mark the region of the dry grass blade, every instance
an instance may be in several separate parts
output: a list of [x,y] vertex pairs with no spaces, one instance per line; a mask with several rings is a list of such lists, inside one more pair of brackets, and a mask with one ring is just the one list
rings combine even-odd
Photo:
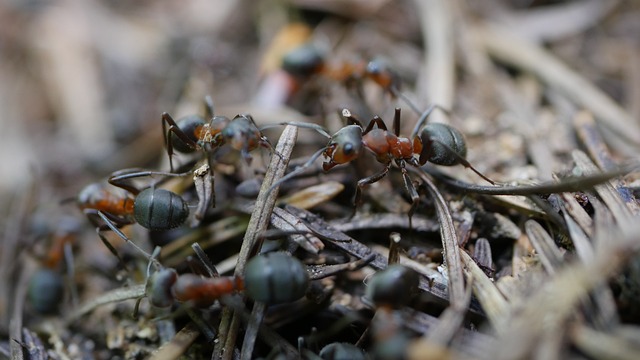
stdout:
[[[268,191],[276,181],[282,177],[286,169],[297,138],[298,127],[288,125],[284,130],[276,147],[275,154],[271,157],[271,161],[260,191],[257,198],[254,210],[247,228],[234,274],[242,277],[246,263],[254,251],[259,250],[260,234],[266,230],[271,218],[271,214],[275,205],[278,193],[278,187],[270,192]],[[239,317],[230,310],[225,308],[219,329],[220,339],[214,350],[214,358],[231,359],[240,323]]]
[[448,345],[459,330],[465,318],[466,312],[471,300],[472,289],[473,285],[473,277],[468,277],[468,284],[464,296],[461,302],[452,303],[439,317],[440,322],[437,325],[433,330],[427,334],[427,338],[430,342],[443,345]]
[[565,214],[565,220],[569,216],[579,225],[581,229],[586,235],[591,236],[593,233],[593,221],[587,212],[580,205],[573,195],[574,194],[562,193],[560,195],[563,200],[563,207]]
[[192,343],[196,340],[200,333],[196,326],[192,323],[189,323],[177,333],[171,341],[161,346],[150,358],[152,360],[171,360],[180,358]]
[[[595,186],[596,191],[612,213],[619,225],[623,226],[630,220],[632,216],[631,212],[620,195],[611,182],[608,182],[603,184]],[[597,167],[593,163],[584,153],[578,150],[574,150],[572,153],[573,158],[578,168],[585,174],[592,174],[598,171]]]
[[447,271],[449,282],[449,298],[452,306],[462,306],[465,301],[465,293],[464,280],[459,251],[459,245],[456,229],[453,223],[452,217],[446,202],[431,180],[423,173],[417,169],[410,168],[412,172],[418,174],[424,182],[435,201],[439,222],[441,227],[440,231],[443,245],[445,262],[447,267]]
[[640,224],[636,223],[624,228],[617,228],[620,234],[611,234],[612,224],[608,224],[606,228],[608,232],[606,235],[609,240],[606,247],[598,247],[594,260],[588,264],[576,263],[565,267],[557,272],[555,276],[550,278],[527,300],[522,311],[511,315],[507,322],[510,329],[499,340],[503,346],[495,349],[495,353],[486,354],[487,358],[496,359],[509,359],[526,357],[537,345],[537,341],[549,329],[561,328],[573,312],[577,304],[590,292],[596,287],[601,285],[618,271],[640,247]]
[[[631,116],[608,96],[580,75],[572,70],[548,52],[525,39],[516,37],[509,31],[496,26],[486,25],[477,27],[473,30],[478,44],[490,54],[499,60],[535,74],[548,84],[560,90],[573,100],[591,111],[602,124],[613,131],[618,138],[622,139],[632,146],[637,146],[640,142],[640,130]],[[618,143],[610,141],[610,145],[619,148]]]
[[619,359],[632,360],[640,358],[640,345],[636,342],[628,341],[621,337],[592,329],[584,325],[576,324],[570,328],[569,335],[574,344],[584,353],[593,358],[600,359]]
[[146,293],[145,285],[144,284],[123,288],[115,289],[104,293],[81,306],[70,314],[67,319],[69,323],[77,320],[84,315],[92,311],[97,307],[111,303],[114,303],[132,299],[138,299],[144,297]]
[[[429,99],[430,103],[439,105],[446,109],[451,109],[453,104],[455,78],[454,41],[453,17],[449,0],[433,0],[423,1],[417,0],[416,4],[422,20],[421,27],[427,54],[422,78],[429,81],[419,81],[418,84],[429,84],[425,96],[419,97]],[[448,120],[443,112],[437,111],[431,115],[431,121],[448,123]]]
[[535,249],[546,271],[550,274],[554,274],[563,264],[563,256],[554,241],[544,228],[540,224],[533,220],[529,220],[525,224],[526,233],[531,243]]
[[469,255],[464,251],[460,249],[460,255],[467,277],[472,277],[474,280],[472,285],[474,293],[490,321],[494,326],[497,331],[506,330],[501,328],[495,327],[498,324],[504,324],[504,318],[509,309],[509,305],[507,301],[495,285]]

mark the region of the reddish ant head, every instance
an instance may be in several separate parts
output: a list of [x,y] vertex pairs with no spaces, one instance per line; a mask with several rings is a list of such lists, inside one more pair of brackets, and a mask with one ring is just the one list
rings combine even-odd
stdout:
[[382,59],[377,58],[371,61],[367,64],[365,72],[367,77],[368,77],[381,87],[387,90],[392,88],[399,91],[401,81],[398,75],[390,69],[389,65]]
[[337,165],[345,164],[357,158],[361,154],[363,146],[362,139],[362,135],[363,131],[361,126],[357,125],[348,125],[337,132],[333,135],[323,155],[329,159],[323,163],[323,169],[327,171]]
[[260,144],[262,136],[260,131],[255,124],[255,122],[251,116],[247,114],[242,114],[236,116],[222,131],[222,136],[231,146],[233,148],[239,151],[249,152],[257,148]]
[[198,146],[203,147],[207,144],[212,145],[214,149],[225,144],[225,140],[224,136],[222,133],[225,128],[231,123],[231,119],[225,116],[218,115],[213,117],[209,123],[204,126],[198,135]]

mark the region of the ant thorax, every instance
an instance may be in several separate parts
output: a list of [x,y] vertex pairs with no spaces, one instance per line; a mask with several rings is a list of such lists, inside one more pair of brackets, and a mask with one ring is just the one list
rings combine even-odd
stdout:
[[362,141],[364,146],[376,155],[377,160],[383,163],[388,163],[393,160],[405,160],[413,158],[413,143],[407,138],[403,137],[399,137],[386,130],[380,129],[374,129],[364,135]]

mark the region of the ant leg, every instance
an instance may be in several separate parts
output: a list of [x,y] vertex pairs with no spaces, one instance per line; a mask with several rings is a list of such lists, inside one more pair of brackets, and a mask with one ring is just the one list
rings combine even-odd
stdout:
[[394,123],[393,121],[394,127],[394,132],[396,136],[400,136],[400,129],[401,113],[401,109],[399,108],[395,108],[394,117]]
[[425,111],[421,113],[421,116],[415,126],[411,134],[410,140],[416,137],[420,130],[424,125],[429,116],[433,111],[437,109],[443,111],[446,115],[451,115],[451,111],[437,104],[431,104]]
[[[173,156],[173,145],[171,135],[170,133],[173,133],[189,147],[193,149],[197,149],[197,143],[191,139],[180,129],[175,121],[167,112],[162,112],[162,123],[164,140],[167,147],[167,152],[169,157],[170,165],[170,170],[173,171],[172,154]],[[167,130],[166,124],[170,125]]]
[[266,137],[267,136],[261,136],[260,140],[259,142],[260,146],[267,148],[271,154],[272,155],[276,154],[275,155],[282,159],[282,155],[276,151],[272,144],[269,141]]
[[282,125],[290,125],[295,126],[301,128],[313,129],[330,140],[331,136],[325,128],[317,124],[312,123],[292,122],[282,122],[280,123],[271,125],[267,125],[259,128],[261,132],[262,131],[274,127]]
[[412,229],[412,217],[419,203],[419,195],[411,179],[408,174],[406,167],[406,161],[401,161],[396,164],[398,164],[402,173],[402,175],[405,187],[411,199],[412,203],[410,209],[408,213],[409,221],[409,228]]
[[[122,239],[133,247],[142,254],[149,260],[152,256],[149,254],[128,238],[116,225],[107,215],[100,211],[96,211],[95,215],[99,216],[104,222],[108,229],[112,231]],[[102,226],[96,228],[98,234],[102,240],[109,249],[111,251],[122,260],[117,253],[115,249],[106,238],[102,235],[102,231],[108,230]]]
[[307,162],[297,168],[281,178],[272,184],[268,191],[269,194],[277,187],[283,183],[303,172],[313,164],[327,149],[326,147],[319,150],[310,157]]
[[355,216],[357,209],[360,204],[362,195],[362,188],[367,185],[372,184],[380,180],[386,176],[390,168],[390,164],[387,164],[381,172],[359,180],[357,183],[356,191],[353,204],[354,206],[353,211],[351,217]]
[[140,194],[140,190],[130,184],[128,180],[135,178],[144,177],[149,177],[155,175],[178,177],[186,176],[191,174],[191,171],[186,172],[182,173],[177,173],[157,171],[153,171],[145,170],[138,168],[133,168],[131,169],[125,169],[117,171],[111,174],[108,180],[110,184],[128,191],[135,195]]
[[387,131],[387,127],[383,119],[376,115],[371,120],[365,130],[363,131],[362,136],[366,135],[367,134],[373,129],[374,125],[377,125],[378,128],[382,130]]
[[403,100],[416,114],[421,115],[422,111],[414,104],[412,100],[411,100],[395,86],[391,86],[388,91],[394,96]]

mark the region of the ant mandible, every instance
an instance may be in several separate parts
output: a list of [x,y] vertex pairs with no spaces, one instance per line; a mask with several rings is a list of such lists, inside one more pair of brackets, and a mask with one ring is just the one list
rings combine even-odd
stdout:
[[197,115],[186,116],[176,121],[166,111],[162,115],[162,123],[164,138],[170,162],[170,168],[173,173],[173,164],[172,157],[174,150],[184,153],[189,153],[197,150],[201,150],[208,155],[209,167],[213,169],[210,156],[215,150],[228,143],[233,149],[238,150],[246,161],[250,163],[252,158],[249,153],[260,146],[268,148],[273,154],[275,149],[259,129],[252,116],[248,114],[240,114],[231,119],[225,116],[215,115],[213,102],[210,96],[205,96],[206,116],[210,118],[209,122]]
[[96,227],[98,235],[111,252],[118,256],[117,252],[101,232],[105,230],[111,230],[126,242],[137,248],[143,254],[151,256],[134,243],[118,228],[136,223],[152,231],[161,231],[175,228],[183,224],[189,216],[189,209],[186,202],[178,195],[170,191],[152,186],[141,191],[127,182],[132,178],[155,175],[172,176],[181,176],[185,174],[178,174],[149,171],[141,171],[137,169],[128,169],[113,173],[109,178],[107,183],[103,182],[90,184],[80,191],[76,200],[78,206],[89,218],[94,224],[97,217],[105,223]]
[[327,171],[338,165],[346,164],[358,158],[362,153],[362,149],[366,148],[376,156],[377,161],[386,166],[382,171],[358,181],[354,201],[354,214],[360,201],[363,187],[376,182],[386,176],[392,164],[395,163],[401,170],[405,187],[410,195],[412,203],[409,213],[410,220],[419,201],[419,195],[409,176],[406,168],[407,164],[418,168],[428,162],[445,166],[462,165],[468,168],[493,185],[494,182],[475,169],[466,159],[466,145],[463,135],[456,129],[448,125],[440,123],[431,123],[422,127],[431,112],[438,107],[434,105],[428,108],[422,115],[415,127],[410,138],[399,136],[401,113],[400,107],[395,109],[394,122],[394,133],[388,131],[385,123],[379,116],[375,116],[365,129],[349,109],[343,109],[341,115],[350,123],[330,137],[326,130],[318,125],[302,123],[286,123],[313,129],[329,138],[329,143],[317,152],[304,164],[275,183],[272,188],[304,171],[309,166],[322,154],[325,158],[323,169]]

